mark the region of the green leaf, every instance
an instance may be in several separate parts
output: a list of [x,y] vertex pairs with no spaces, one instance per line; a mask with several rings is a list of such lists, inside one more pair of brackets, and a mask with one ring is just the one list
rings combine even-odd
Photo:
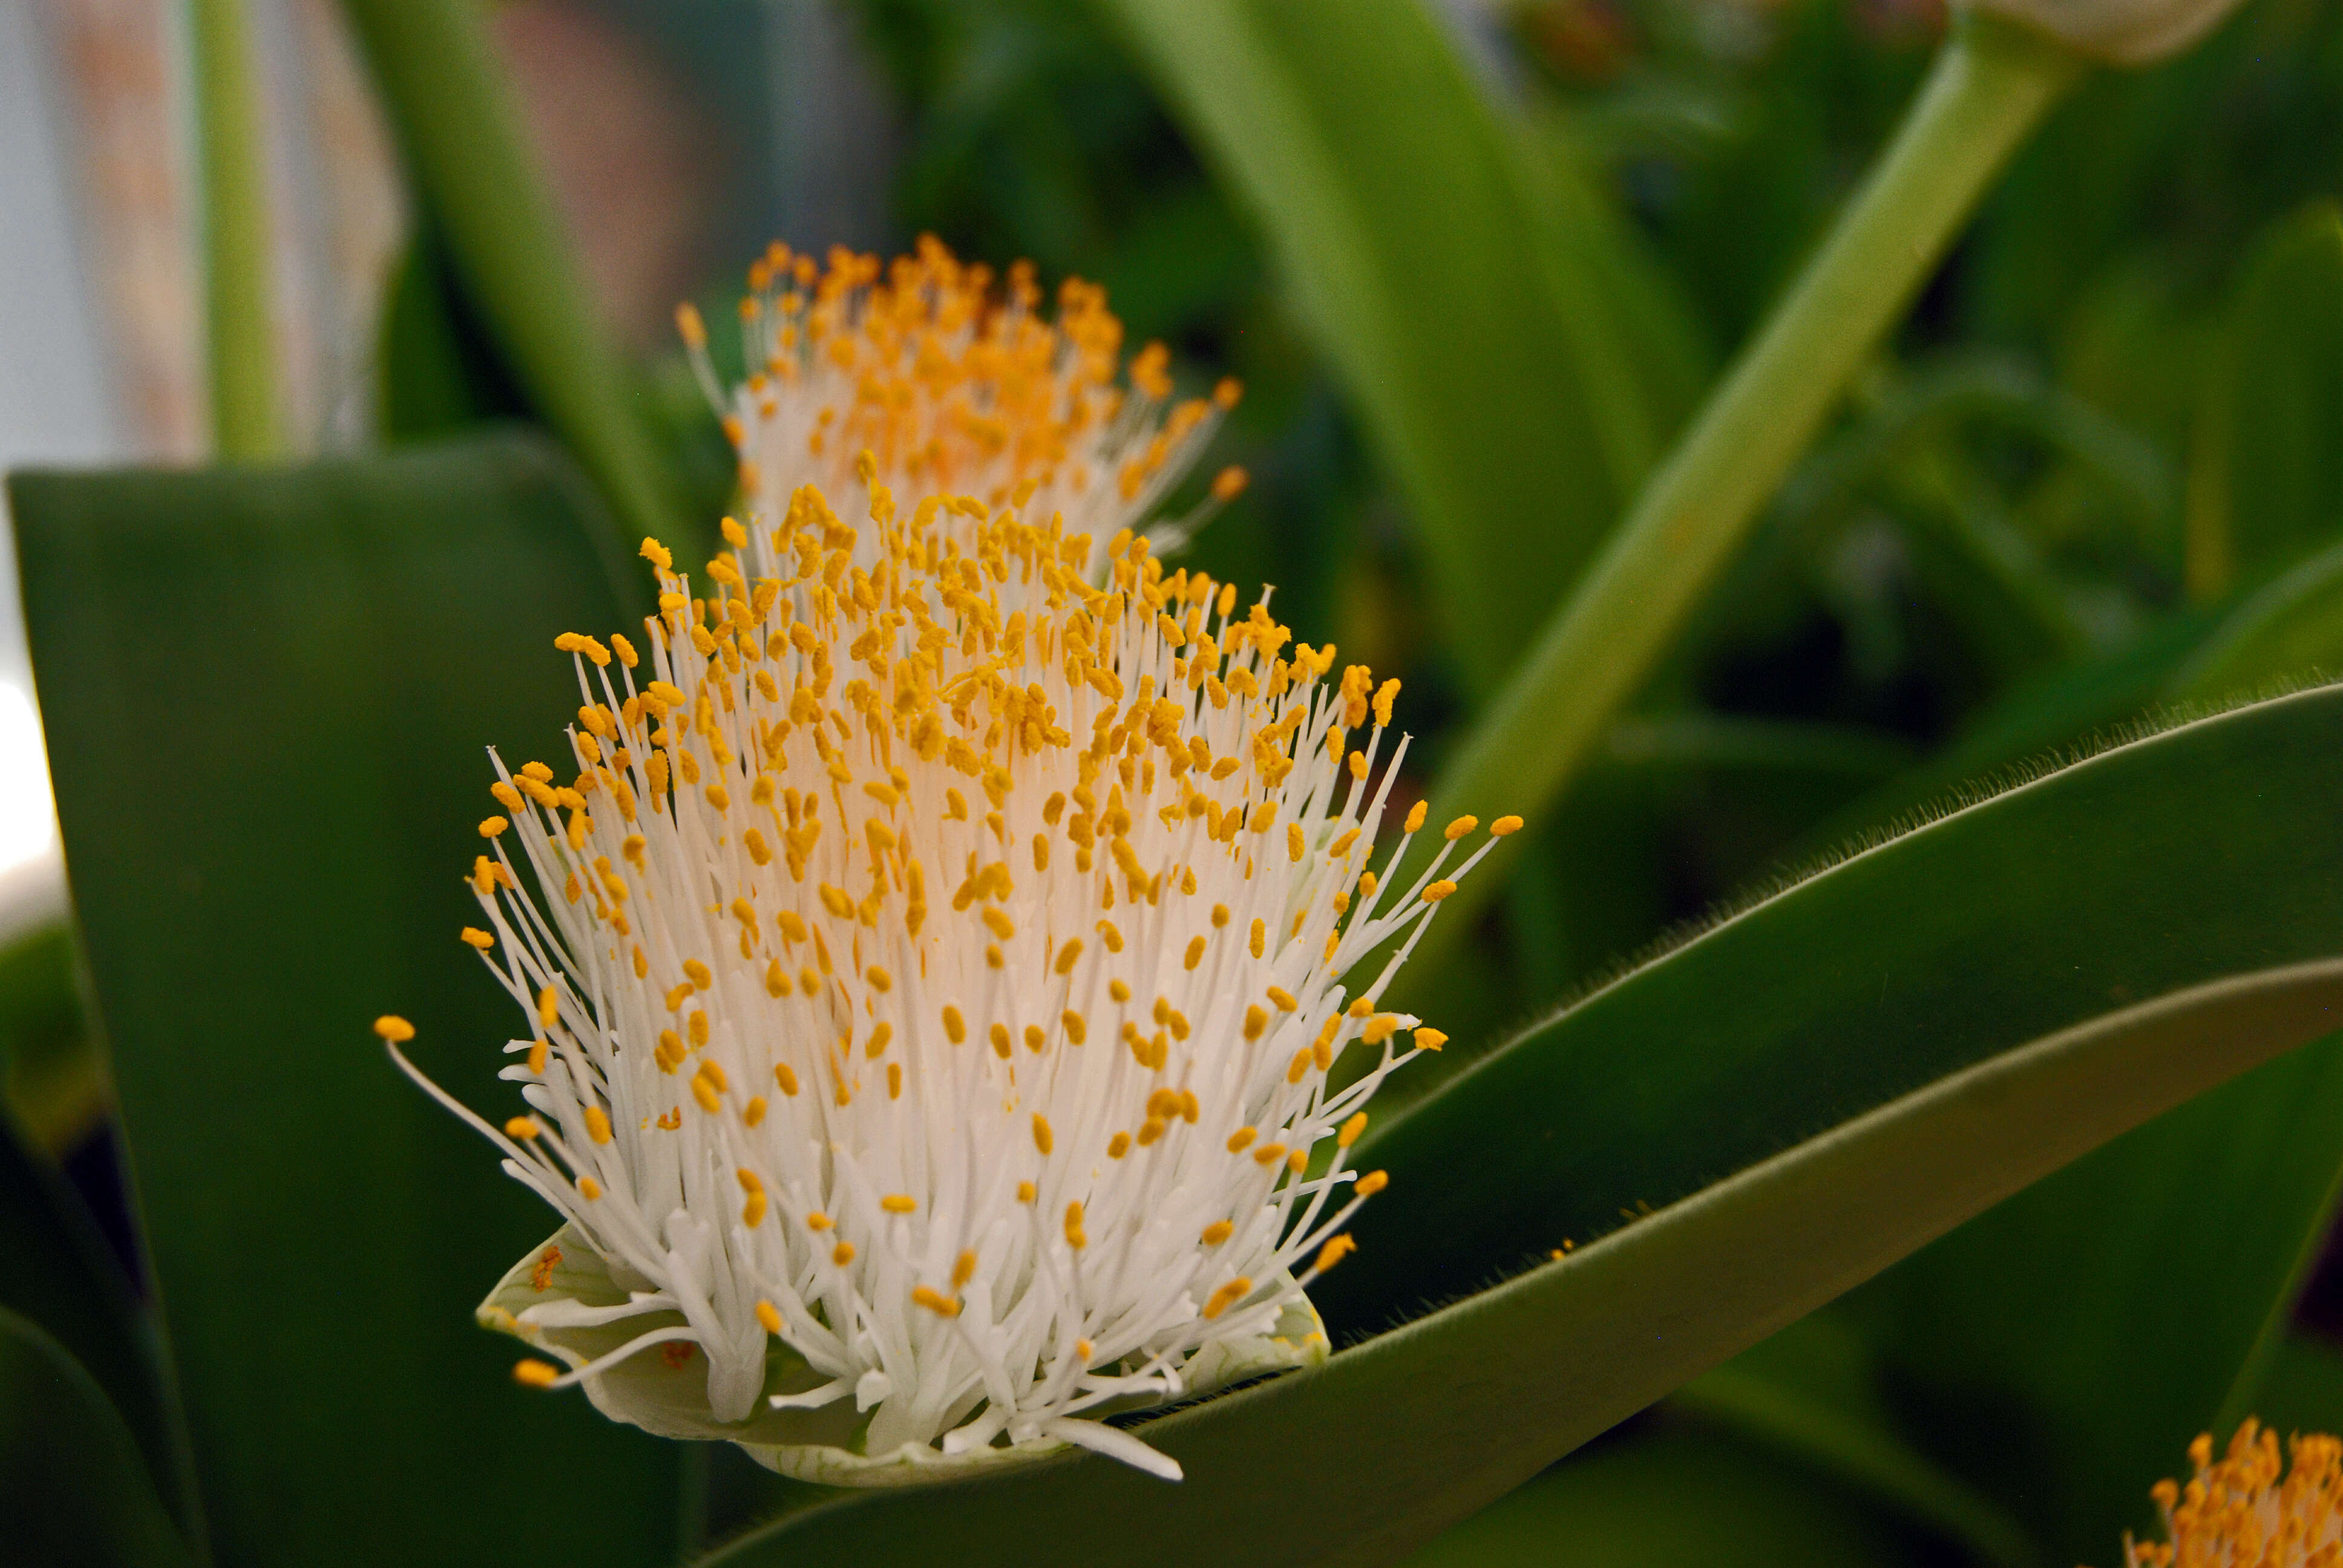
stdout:
[[544,1222],[541,1210],[459,1126],[391,1069],[367,1026],[379,1012],[404,1012],[422,1030],[415,1052],[455,1092],[488,1098],[510,1006],[454,937],[472,906],[463,880],[488,802],[485,745],[518,759],[551,748],[577,698],[556,634],[617,625],[631,594],[588,487],[545,442],[502,435],[388,457],[266,470],[17,475],[11,482],[30,635],[68,860],[156,1284],[176,1353],[216,1550],[237,1564],[555,1561],[638,1564],[672,1549],[678,1452],[508,1380],[509,1352],[471,1323],[472,1304]]
[[[2247,1405],[2247,1412],[2283,1433],[2309,1432],[2343,1432],[2343,1349],[2331,1341],[2298,1332],[2279,1339]],[[2186,1464],[2185,1456],[2173,1456],[2170,1468],[2158,1475],[2174,1474]]]
[[2197,1432],[2227,1428],[2245,1415],[2262,1358],[2283,1333],[2293,1298],[2328,1230],[2343,1170],[2343,1035],[2265,1066],[2107,1146],[1929,1248],[1847,1304],[1881,1342],[1910,1431],[1944,1462],[2010,1499],[2062,1557],[2088,1562],[2127,1529],[2146,1533],[2157,1523],[2145,1489],[2176,1464]]
[[[1482,1245],[1481,1261],[1451,1270],[1452,1288],[1503,1260],[1506,1237],[1546,1241],[1604,1194],[1635,1191],[1666,1151],[1677,1173],[1735,1172],[1550,1263],[1334,1355],[1322,1370],[1281,1377],[1143,1424],[1141,1432],[1186,1468],[1177,1490],[1091,1458],[879,1503],[848,1498],[752,1534],[709,1561],[732,1568],[798,1561],[927,1562],[940,1539],[970,1563],[1088,1563],[1107,1543],[1177,1530],[1182,1551],[1226,1563],[1392,1562],[1604,1429],[2013,1191],[2113,1137],[2323,1031],[2343,1002],[2342,915],[2325,896],[2343,847],[2319,765],[2343,731],[2343,692],[2330,689],[2206,721],[1983,805],[1817,878],[1611,988],[1470,1073],[1377,1143],[1413,1203],[1370,1228],[1361,1264],[1446,1223]],[[2108,1006],[2104,972],[2076,979],[2006,942],[1965,889],[1996,888],[2001,927],[2068,887],[2139,917],[2137,887],[2109,890],[2093,870],[2170,812],[2242,859],[2254,832],[2209,832],[2185,785],[2237,787],[2256,779],[2266,815],[2311,869],[2260,879],[2268,921],[2205,917],[2145,952],[2109,955],[2148,999]],[[1658,1151],[1639,1148],[1655,1110],[1688,1123]],[[1872,961],[1900,940],[1910,961],[1902,986]]]
[[2171,694],[2180,700],[2216,701],[2278,681],[2322,676],[2343,668],[2343,543],[2318,552],[2249,595],[2227,613],[2171,680]]
[[1726,1568],[1772,1568],[1785,1563],[1873,1568],[1916,1558],[1911,1544],[1875,1514],[1795,1466],[1698,1430],[1671,1425],[1575,1454],[1409,1557],[1409,1568],[1512,1568],[1568,1563],[1576,1568],[1652,1568],[1654,1564]]
[[526,416],[529,408],[471,310],[441,243],[424,226],[410,240],[392,272],[377,342],[378,424],[385,440],[400,441],[452,434],[467,425]]
[[169,1500],[182,1524],[193,1535],[201,1518],[185,1426],[164,1351],[149,1318],[78,1196],[53,1168],[29,1151],[7,1117],[0,1115],[0,1313],[20,1319],[52,1338],[124,1430],[147,1473],[146,1490]]
[[2272,226],[2243,268],[2230,312],[2227,338],[2215,351],[2196,426],[2187,528],[2187,576],[2192,594],[2202,599],[2281,566],[2333,536],[2343,520],[2343,211],[2324,199]]
[[1644,354],[1657,285],[1627,284],[1635,309],[1610,307],[1639,265],[1596,196],[1563,156],[1528,154],[1517,127],[1503,123],[1423,0],[1099,0],[1126,33],[1201,151],[1254,217],[1296,307],[1415,508],[1439,597],[1474,693],[1485,693],[1515,656],[1650,463],[1674,417],[1648,388],[1681,349]]
[[94,1379],[55,1339],[25,1317],[0,1308],[0,1518],[5,1518],[11,1561],[85,1568],[186,1568],[198,1561],[172,1523],[129,1430]]
[[84,1016],[77,988],[75,939],[66,925],[54,924],[26,932],[0,948],[0,1082],[8,1108],[36,1148],[62,1151],[96,1131],[109,1109],[111,1092],[102,1048]]
[[2046,1560],[2039,1544],[1999,1505],[1919,1451],[1898,1431],[1895,1412],[1880,1393],[1875,1352],[1829,1310],[1808,1316],[1691,1384],[1676,1396],[1672,1406],[1710,1417],[1774,1450],[1806,1462],[1974,1553],[1981,1561],[2017,1568]]

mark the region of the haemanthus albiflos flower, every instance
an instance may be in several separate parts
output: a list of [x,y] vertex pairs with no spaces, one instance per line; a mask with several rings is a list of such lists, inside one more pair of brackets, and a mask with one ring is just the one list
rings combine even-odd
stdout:
[[[1383,1182],[1348,1165],[1382,1080],[1442,1037],[1380,996],[1440,900],[1488,847],[1471,818],[1444,826],[1446,843],[1404,887],[1382,880],[1370,864],[1405,744],[1386,742],[1396,688],[1238,607],[1234,587],[1173,571],[1126,524],[1191,443],[1144,382],[1119,395],[1100,377],[1092,347],[1007,307],[964,309],[966,276],[874,267],[828,297],[875,425],[957,397],[960,415],[937,414],[915,460],[865,449],[840,477],[799,484],[772,516],[727,521],[704,598],[646,540],[661,589],[642,644],[565,634],[584,696],[568,782],[541,762],[491,787],[501,807],[471,875],[487,927],[465,931],[535,1026],[506,1069],[529,1110],[500,1127],[436,1090],[398,1054],[404,1023],[379,1025],[402,1066],[501,1148],[566,1223],[481,1310],[568,1364],[524,1362],[524,1379],[579,1383],[604,1411],[659,1432],[739,1442],[767,1464],[809,1480],[883,1483],[1079,1444],[1175,1478],[1178,1467],[1102,1417],[1325,1354],[1305,1292],[1352,1244],[1342,1230]],[[966,367],[1014,347],[1051,395],[990,396]],[[1103,475],[1112,478],[1106,539],[1068,530],[1064,515]],[[852,410],[813,415],[790,439],[875,435]],[[963,453],[935,428],[999,413],[1001,434]],[[1421,804],[1383,861],[1385,878],[1424,821]],[[934,487],[900,508],[882,470]],[[1359,1042],[1363,1070],[1330,1081],[1338,1053]],[[826,350],[780,343],[789,376]]]
[[2343,1562],[2343,1442],[2320,1432],[2298,1435],[2290,1441],[2291,1469],[2282,1462],[2277,1432],[2247,1419],[2234,1435],[2224,1456],[2216,1460],[2211,1435],[2199,1434],[2188,1450],[2195,1473],[2185,1483],[2167,1479],[2151,1490],[2167,1528],[2166,1542],[2125,1541],[2126,1568],[2335,1568]]

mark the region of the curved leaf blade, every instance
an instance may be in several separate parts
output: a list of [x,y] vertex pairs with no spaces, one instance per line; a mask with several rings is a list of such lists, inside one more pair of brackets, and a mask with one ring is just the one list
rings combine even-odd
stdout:
[[1370,1129],[1357,1157],[1393,1171],[1393,1188],[1361,1217],[1361,1253],[1325,1283],[1320,1306],[1337,1333],[1373,1326],[1393,1305],[1448,1296],[1551,1248],[1586,1240],[1791,1143],[1853,1107],[1878,1104],[2027,1039],[2038,1039],[2127,1004],[2237,974],[2343,953],[2343,688],[2325,688],[2198,721],[2115,749],[1974,805],[1849,859],[1732,918],[1557,1015]]
[[577,698],[556,634],[617,624],[630,592],[589,487],[548,442],[506,434],[371,457],[266,469],[16,476],[11,482],[30,633],[73,890],[113,1061],[132,1175],[182,1385],[212,1541],[222,1560],[253,1565],[506,1560],[524,1556],[633,1565],[674,1549],[679,1451],[512,1385],[509,1352],[472,1325],[471,1306],[543,1221],[468,1133],[398,1078],[367,1027],[385,1010],[412,1017],[429,1065],[458,1092],[487,1098],[508,1006],[454,939],[473,907],[462,880],[487,809],[485,745],[524,757],[549,749]]

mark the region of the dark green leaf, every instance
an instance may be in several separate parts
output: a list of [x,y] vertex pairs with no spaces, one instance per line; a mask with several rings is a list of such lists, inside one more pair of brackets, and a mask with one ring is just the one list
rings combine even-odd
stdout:
[[85,1018],[79,995],[74,934],[59,922],[25,932],[0,950],[0,1068],[7,1106],[35,1147],[54,1151],[65,1149],[94,1132],[108,1110],[110,1092],[103,1050]]
[[[1393,1561],[1678,1383],[1774,1332],[1917,1245],[2108,1139],[2318,1033],[2343,1003],[2334,909],[2291,945],[2257,928],[2236,952],[2197,938],[2147,954],[2148,1000],[2109,1007],[2098,975],[2080,997],[2056,997],[2056,965],[1971,967],[1960,1012],[1922,1014],[1899,1062],[1859,1060],[1845,1030],[1904,1044],[1869,985],[1868,954],[1844,952],[1904,926],[1945,934],[1946,923],[1895,896],[1934,867],[1956,862],[1985,886],[2046,855],[2084,884],[2091,851],[2129,837],[2112,803],[2139,794],[2170,806],[2180,779],[2281,776],[2283,759],[2329,750],[2343,725],[2343,693],[2328,690],[2191,727],[1970,812],[1815,880],[1621,983],[1466,1077],[1401,1129],[1437,1128],[1436,1110],[1470,1106],[1474,1125],[1393,1191],[1448,1188],[1462,1202],[1413,1204],[1486,1240],[1486,1210],[1525,1225],[1579,1203],[1554,1178],[1590,1179],[1559,1126],[1626,1163],[1657,1091],[1641,1107],[1608,1095],[1614,1126],[1589,1122],[1552,1081],[1523,1081],[1518,1067],[1593,1066],[1572,1021],[1637,1012],[1647,1028],[1604,1044],[1614,1051],[1694,1049],[1726,1057],[1705,1087],[1738,1129],[1694,1124],[1678,1169],[1744,1169],[1557,1261],[1335,1355],[1322,1370],[1272,1380],[1143,1425],[1144,1435],[1187,1467],[1177,1490],[1093,1457],[1050,1462],[1016,1474],[890,1499],[848,1498],[751,1535],[709,1561],[732,1567],[829,1559],[877,1565],[929,1561],[940,1539],[970,1564],[1088,1563],[1108,1543],[1176,1532],[1182,1550],[1226,1564]],[[1836,943],[1775,945],[1830,915]],[[1424,1153],[1432,1139],[1385,1137],[1377,1156]],[[1752,972],[1750,944],[1792,964],[1786,973]],[[2322,818],[2324,866],[2343,852],[2343,834]],[[1798,989],[1825,990],[1839,1007],[1788,1006]],[[1766,1157],[1794,1136],[1788,1100],[1805,1129],[1835,1126]],[[1681,1090],[1692,1070],[1647,1074],[1657,1091]],[[2300,917],[2299,884],[2264,891]],[[1361,1260],[1401,1247],[1386,1222]],[[1795,1048],[1811,1035],[1833,1048],[1818,1065]],[[2306,802],[2271,813],[2300,834]],[[1302,1522],[1293,1533],[1262,1528],[1272,1518]],[[1913,975],[1898,1000],[1936,979]]]
[[385,439],[398,441],[450,434],[466,425],[527,415],[529,407],[476,319],[437,236],[427,226],[413,236],[392,272],[377,342],[378,426]]
[[1672,1427],[1626,1437],[1573,1456],[1410,1556],[1408,1568],[1541,1568],[1558,1563],[1594,1568],[1773,1568],[1785,1563],[1874,1568],[1915,1560],[1912,1545],[1873,1513],[1796,1467],[1697,1430]]
[[9,1561],[48,1568],[186,1568],[198,1561],[173,1525],[129,1430],[96,1382],[56,1340],[29,1320],[0,1308],[0,1520],[5,1520]]
[[[2284,1433],[2304,1432],[2343,1432],[2343,1348],[2328,1339],[2297,1332],[2278,1339],[2257,1388],[2246,1404],[2246,1412]],[[2175,1455],[2161,1475],[2177,1473],[2186,1464],[2185,1457]]]
[[672,1548],[677,1451],[511,1384],[508,1351],[471,1326],[471,1307],[545,1220],[469,1135],[391,1070],[367,1026],[385,1010],[417,1021],[418,1055],[457,1092],[487,1098],[509,1008],[454,938],[471,905],[462,880],[489,806],[484,745],[520,759],[552,746],[577,698],[556,634],[617,625],[628,598],[590,489],[544,442],[501,436],[389,457],[269,470],[18,476],[11,482],[30,633],[73,887],[115,1067],[136,1191],[180,1370],[216,1549],[236,1564],[559,1562],[640,1564]]
[[2343,735],[2343,689],[2324,689],[2179,728],[2014,789],[1852,858],[1709,930],[1523,1035],[1409,1111],[1371,1127],[1360,1155],[1393,1169],[1394,1183],[1361,1222],[1362,1253],[1323,1286],[1320,1304],[1337,1329],[1371,1327],[1395,1306],[1448,1296],[1567,1240],[1582,1242],[1788,1144],[1856,1106],[1874,1104],[2007,1048],[2126,1005],[2230,974],[2343,952],[2343,818],[2335,809]]
[[2250,595],[2229,611],[2171,680],[2172,696],[2183,700],[2216,701],[2278,681],[2328,675],[2343,668],[2343,544],[2319,551]]

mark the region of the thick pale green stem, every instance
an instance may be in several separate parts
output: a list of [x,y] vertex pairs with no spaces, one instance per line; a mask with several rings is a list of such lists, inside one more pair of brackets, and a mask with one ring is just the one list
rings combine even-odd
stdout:
[[476,0],[346,0],[345,9],[363,45],[400,136],[411,176],[437,221],[454,263],[488,330],[533,404],[597,480],[625,528],[684,542],[704,531],[684,515],[675,477],[655,447],[623,360],[597,312],[506,92]]
[[265,148],[262,145],[253,45],[242,0],[191,0],[188,16],[196,112],[209,389],[215,452],[225,460],[254,460],[277,456],[284,449],[277,396]]
[[[1825,243],[1731,370],[1609,543],[1555,615],[1433,789],[1433,823],[1464,813],[1534,815],[1561,796],[1664,653],[1867,356],[1906,308],[1999,169],[2085,67],[2079,56],[2043,35],[1992,18],[1967,15],[1956,25],[1895,140]],[[1450,900],[1415,960],[1428,972],[1442,949],[1466,937],[1474,910],[1503,888],[1503,867],[1486,863]]]

